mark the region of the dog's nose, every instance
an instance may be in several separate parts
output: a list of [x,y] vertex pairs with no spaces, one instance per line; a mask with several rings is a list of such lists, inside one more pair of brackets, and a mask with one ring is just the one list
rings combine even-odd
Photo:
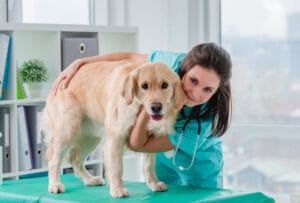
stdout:
[[157,102],[156,103],[152,103],[151,105],[151,109],[153,113],[160,113],[162,109],[162,104]]

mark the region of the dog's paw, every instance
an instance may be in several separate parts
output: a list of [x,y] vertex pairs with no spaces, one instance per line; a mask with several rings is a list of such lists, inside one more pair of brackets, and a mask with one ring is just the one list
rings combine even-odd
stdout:
[[104,185],[105,183],[105,181],[99,176],[95,176],[91,177],[87,179],[83,180],[84,184],[87,185]]
[[158,192],[167,191],[168,189],[165,183],[163,182],[151,182],[149,183],[146,184],[150,187],[149,188],[154,192]]
[[114,198],[119,198],[128,197],[129,195],[128,190],[124,188],[117,188],[115,189],[110,189],[110,195]]
[[50,193],[55,193],[55,194],[59,193],[63,193],[65,190],[65,188],[63,184],[59,183],[55,184],[50,184],[49,183],[48,190]]

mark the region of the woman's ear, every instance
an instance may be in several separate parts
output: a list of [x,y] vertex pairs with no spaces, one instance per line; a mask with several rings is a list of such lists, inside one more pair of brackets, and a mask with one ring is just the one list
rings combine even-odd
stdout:
[[134,96],[135,96],[137,89],[137,75],[136,71],[133,71],[133,72],[127,75],[123,82],[122,88],[121,91],[121,96],[124,97],[126,104],[130,105],[131,104],[132,104]]
[[184,105],[186,103],[187,99],[182,87],[181,82],[182,81],[177,81],[174,86],[174,108],[179,111]]

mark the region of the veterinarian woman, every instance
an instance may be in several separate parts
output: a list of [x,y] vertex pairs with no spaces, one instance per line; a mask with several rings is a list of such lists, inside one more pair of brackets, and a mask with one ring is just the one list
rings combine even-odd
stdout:
[[66,69],[61,74],[54,84],[52,92],[56,92],[59,86],[66,87],[72,78],[83,64],[94,62],[100,60],[112,60],[131,59],[142,62],[163,62],[172,68],[180,77],[182,81],[182,85],[187,97],[187,102],[178,115],[174,134],[166,136],[154,137],[146,133],[145,126],[150,117],[142,107],[129,139],[129,147],[133,150],[143,152],[158,152],[156,156],[156,172],[158,179],[168,184],[185,185],[199,187],[222,188],[222,174],[223,162],[221,136],[228,130],[231,110],[231,91],[230,82],[232,65],[230,55],[220,46],[214,43],[203,43],[192,48],[187,54],[162,51],[154,51],[149,54],[123,53],[114,53],[106,55],[90,57],[76,60]]

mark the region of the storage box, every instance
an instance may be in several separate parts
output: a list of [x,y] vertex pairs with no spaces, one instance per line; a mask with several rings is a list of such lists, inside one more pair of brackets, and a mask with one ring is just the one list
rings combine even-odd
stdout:
[[85,37],[81,38],[73,37],[64,37],[66,38],[62,38],[61,42],[62,58],[62,70],[64,69],[76,59],[85,57],[94,56],[98,54],[98,39],[95,37]]

